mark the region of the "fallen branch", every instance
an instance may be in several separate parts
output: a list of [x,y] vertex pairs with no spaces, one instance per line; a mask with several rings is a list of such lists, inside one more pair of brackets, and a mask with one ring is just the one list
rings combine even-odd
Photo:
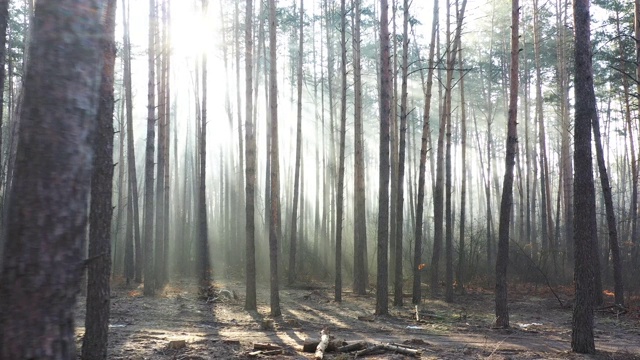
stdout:
[[351,344],[343,346],[342,346],[336,349],[336,352],[350,352],[365,349],[368,345],[368,343],[364,342],[358,342]]
[[397,344],[383,344],[384,348],[387,350],[393,351],[402,354],[414,357],[420,355],[421,351],[417,349],[412,348]]
[[359,357],[360,356],[369,355],[380,351],[384,351],[384,345],[380,345],[377,345],[369,347],[363,350],[357,351],[355,354],[355,358]]
[[324,351],[325,351],[328,345],[329,341],[329,336],[327,332],[323,329],[321,332],[321,340],[316,349],[316,351],[314,357],[316,359],[323,359],[324,355]]
[[268,351],[273,350],[282,350],[282,347],[280,346],[268,343],[254,343],[253,350],[266,350]]

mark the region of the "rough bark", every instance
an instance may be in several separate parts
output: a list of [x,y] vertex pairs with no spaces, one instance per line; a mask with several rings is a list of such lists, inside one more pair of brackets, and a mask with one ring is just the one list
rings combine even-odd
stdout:
[[339,148],[339,158],[336,204],[336,239],[335,262],[335,269],[336,273],[335,280],[335,301],[340,302],[342,298],[342,235],[343,231],[342,226],[343,220],[344,198],[345,157],[346,128],[347,86],[347,56],[346,33],[346,0],[341,0],[341,80],[342,84],[341,89],[340,131]]
[[388,315],[388,248],[389,226],[389,123],[391,96],[391,75],[389,50],[390,46],[388,24],[388,0],[380,0],[380,69],[381,73],[380,80],[380,143],[379,152],[380,156],[378,208],[377,253],[377,268],[376,315]]
[[290,286],[295,281],[296,269],[296,260],[298,231],[297,227],[298,223],[298,211],[300,179],[300,170],[302,143],[302,92],[304,52],[304,0],[300,0],[299,49],[298,55],[297,78],[297,115],[296,138],[296,149],[295,158],[293,206],[291,222],[290,246],[289,257],[288,282]]
[[512,0],[511,29],[511,55],[508,121],[508,129],[506,146],[505,167],[500,212],[498,235],[498,249],[496,261],[496,284],[495,288],[496,320],[496,327],[509,328],[508,294],[507,289],[507,267],[509,259],[509,227],[510,217],[513,205],[513,189],[515,160],[517,147],[517,110],[519,79],[518,75],[519,67],[519,9],[519,0]]
[[123,0],[123,22],[124,26],[123,41],[124,72],[125,96],[126,117],[127,125],[127,159],[128,173],[129,191],[131,195],[128,197],[130,214],[127,221],[127,241],[133,242],[135,250],[135,258],[134,273],[135,281],[139,283],[142,282],[142,271],[144,262],[140,236],[140,231],[138,193],[135,154],[133,126],[133,105],[131,63],[131,48],[129,32],[129,9],[127,5],[125,8],[125,0]]
[[397,195],[395,204],[396,208],[395,258],[394,263],[395,267],[394,278],[394,306],[402,306],[403,302],[403,278],[402,273],[403,263],[402,259],[403,255],[403,237],[404,219],[403,215],[404,195],[404,177],[406,146],[406,140],[407,118],[408,114],[407,105],[408,57],[408,51],[409,39],[408,35],[409,13],[409,0],[404,0],[403,5],[403,31],[401,75],[400,127],[399,130],[399,141]]
[[[209,252],[208,229],[208,219],[206,197],[206,162],[207,154],[206,150],[207,138],[207,92],[208,88],[207,73],[207,67],[208,63],[206,53],[203,53],[201,60],[202,94],[200,110],[201,110],[199,132],[200,136],[199,147],[199,162],[198,202],[198,249],[197,270],[199,282],[201,289],[205,289],[209,286],[211,279],[211,268]],[[208,0],[202,0],[202,7],[203,14],[207,14],[208,4]]]
[[431,38],[429,48],[427,84],[426,83],[423,119],[423,125],[421,141],[418,180],[418,192],[416,204],[416,220],[414,250],[412,304],[419,304],[421,299],[421,270],[419,266],[422,262],[422,245],[423,223],[426,168],[426,160],[429,142],[428,141],[431,135],[429,126],[434,66],[434,60],[436,36],[438,27],[439,7],[439,0],[434,0],[431,33]]
[[269,100],[271,121],[270,125],[271,131],[270,141],[271,145],[270,150],[271,167],[270,172],[270,209],[269,245],[270,263],[270,300],[271,316],[281,316],[279,297],[278,258],[278,245],[280,234],[279,228],[280,224],[279,215],[280,217],[279,173],[278,114],[278,103],[277,98],[278,90],[277,86],[276,27],[276,7],[275,0],[269,0],[269,53],[270,61],[269,92]]
[[354,197],[354,292],[360,295],[365,295],[368,283],[367,262],[366,213],[365,188],[364,147],[362,107],[362,86],[360,52],[361,0],[353,0],[354,13],[353,44],[354,97]]
[[153,199],[154,189],[153,184],[155,159],[154,155],[155,151],[154,143],[155,139],[155,42],[154,34],[156,29],[155,24],[155,0],[149,0],[148,65],[147,131],[145,158],[145,185],[144,218],[144,293],[145,296],[153,296],[155,292],[154,253],[154,215]]
[[102,42],[105,31],[102,24],[106,3],[102,1],[76,0],[63,0],[56,2],[39,2],[32,29],[32,39],[29,50],[31,58],[24,82],[24,100],[20,113],[20,130],[8,210],[7,234],[3,255],[0,294],[0,359],[73,359],[77,356],[74,326],[74,313],[81,276],[85,266],[84,255],[93,152],[93,135],[96,128],[100,81],[103,62]]
[[116,52],[114,31],[115,27],[116,0],[107,0],[104,21],[104,36],[102,42],[103,67],[101,72],[100,95],[97,116],[97,128],[93,138],[94,154],[91,181],[90,213],[89,218],[89,244],[88,255],[91,260],[87,267],[87,289],[85,327],[85,333],[82,344],[82,359],[90,360],[95,359],[107,359],[107,344],[110,307],[111,245],[111,225],[113,212],[112,199],[113,175],[114,171],[113,160],[114,132],[113,120],[114,104],[114,71]]
[[245,89],[246,103],[245,130],[246,144],[245,148],[246,156],[246,172],[245,197],[246,211],[245,215],[246,227],[246,282],[245,310],[257,310],[256,289],[255,218],[255,194],[256,172],[256,139],[252,116],[253,114],[253,99],[252,95],[253,77],[253,34],[252,30],[253,14],[253,0],[246,0],[245,35]]
[[592,120],[597,116],[595,98],[593,94],[593,73],[591,55],[589,0],[577,0],[573,3],[575,31],[575,83],[574,90],[575,94],[574,159],[575,170],[574,193],[574,211],[575,215],[574,232],[574,245],[575,263],[574,276],[576,295],[572,321],[571,350],[580,353],[595,353],[594,332],[594,297],[595,285],[594,281],[596,269],[593,257],[593,249],[597,240],[597,230],[595,191],[593,176],[591,141]]

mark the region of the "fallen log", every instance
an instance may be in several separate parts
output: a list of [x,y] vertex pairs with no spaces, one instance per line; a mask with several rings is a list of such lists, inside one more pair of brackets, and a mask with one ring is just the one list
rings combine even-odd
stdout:
[[421,351],[417,349],[407,347],[402,345],[396,344],[384,344],[384,349],[396,352],[402,354],[414,357],[420,355]]
[[[304,340],[302,352],[309,353],[314,353],[319,345],[321,340],[316,338],[307,338]],[[324,352],[332,352],[347,344],[345,342],[340,340],[330,339],[328,344]]]
[[253,350],[266,350],[268,351],[273,350],[282,350],[282,347],[280,346],[268,343],[254,343]]
[[327,332],[323,329],[321,332],[321,340],[316,349],[314,357],[316,359],[323,359],[324,355],[324,353],[329,343],[329,336]]
[[351,344],[342,346],[336,349],[336,352],[350,352],[365,349],[368,345],[368,343],[364,342],[358,342]]
[[367,348],[363,350],[357,351],[355,354],[355,358],[362,356],[373,354],[385,350],[384,345],[376,345]]

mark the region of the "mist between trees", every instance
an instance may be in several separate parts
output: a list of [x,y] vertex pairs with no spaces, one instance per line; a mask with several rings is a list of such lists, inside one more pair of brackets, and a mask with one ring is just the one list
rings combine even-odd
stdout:
[[[347,288],[359,294],[376,292],[376,313],[388,314],[390,287],[394,306],[403,305],[403,292],[412,292],[412,303],[419,303],[422,296],[440,297],[441,287],[446,301],[453,302],[469,283],[496,288],[498,326],[508,326],[508,314],[499,314],[499,293],[506,304],[506,281],[557,286],[583,281],[579,275],[590,274],[587,310],[602,302],[602,289],[615,289],[615,303],[624,304],[623,289],[635,294],[640,287],[639,277],[633,275],[638,264],[638,122],[640,31],[634,23],[639,3],[593,0],[591,29],[579,27],[586,1],[514,2],[370,0],[312,1],[169,1],[129,2],[97,1],[68,1],[72,7],[88,3],[113,12],[111,18],[93,19],[114,26],[101,29],[102,84],[112,82],[111,88],[91,90],[111,98],[105,109],[114,116],[90,140],[95,158],[91,189],[88,241],[87,267],[104,277],[144,284],[144,295],[152,296],[175,278],[195,277],[204,292],[215,279],[240,279],[246,284],[246,310],[256,310],[256,282],[270,282],[272,315],[280,315],[278,288],[313,281],[334,281],[336,302]],[[41,8],[45,19],[50,9],[11,1],[0,1],[0,25],[6,26],[3,65],[2,182],[4,200],[15,193],[22,171],[43,163],[25,164],[18,140],[34,125],[20,124],[29,101],[29,71],[39,60],[30,55],[48,46],[30,26]],[[12,245],[12,203],[4,201],[8,234],[3,240],[4,281],[10,277],[11,258],[24,250]],[[105,151],[111,172],[98,173],[100,153]],[[593,352],[576,342],[574,351]],[[110,256],[113,265],[101,264]]]

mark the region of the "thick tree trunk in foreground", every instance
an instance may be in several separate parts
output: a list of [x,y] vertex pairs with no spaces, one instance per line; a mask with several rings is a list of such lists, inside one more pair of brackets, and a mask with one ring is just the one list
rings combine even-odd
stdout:
[[86,360],[97,359],[107,359],[108,330],[110,309],[111,244],[112,200],[112,191],[114,167],[113,162],[114,128],[113,123],[114,101],[114,69],[116,53],[114,33],[115,23],[116,0],[108,0],[106,9],[102,50],[103,62],[100,90],[100,96],[97,117],[97,128],[94,138],[94,156],[91,183],[91,188],[89,238],[89,256],[91,260],[88,265],[85,329],[82,346],[82,359]]
[[388,315],[388,253],[389,219],[389,123],[391,96],[391,71],[390,66],[388,18],[388,0],[380,0],[381,7],[380,20],[380,61],[381,65],[380,98],[379,110],[380,114],[380,158],[378,206],[377,259],[376,315]]
[[594,332],[594,301],[596,261],[593,257],[593,248],[597,241],[597,229],[595,193],[592,158],[591,141],[592,120],[597,116],[595,99],[593,89],[593,74],[591,56],[589,0],[575,0],[574,5],[575,43],[575,125],[574,129],[575,139],[574,163],[575,167],[574,188],[574,211],[575,215],[574,230],[574,245],[575,263],[574,278],[576,290],[576,298],[573,312],[571,350],[580,353],[595,353]]
[[62,0],[55,2],[39,2],[32,30],[33,38],[29,49],[31,58],[24,85],[24,100],[20,117],[21,124],[9,204],[0,291],[0,359],[76,359],[76,347],[74,324],[74,310],[84,264],[84,254],[93,151],[92,136],[96,127],[102,57],[104,1]]
[[509,259],[509,227],[510,217],[513,205],[513,190],[515,159],[517,147],[517,108],[519,80],[518,76],[519,64],[519,0],[512,0],[511,47],[510,86],[508,117],[508,128],[506,148],[505,167],[500,212],[500,217],[498,235],[498,251],[496,261],[496,280],[495,295],[496,327],[509,328],[509,319],[507,289],[507,267]]

